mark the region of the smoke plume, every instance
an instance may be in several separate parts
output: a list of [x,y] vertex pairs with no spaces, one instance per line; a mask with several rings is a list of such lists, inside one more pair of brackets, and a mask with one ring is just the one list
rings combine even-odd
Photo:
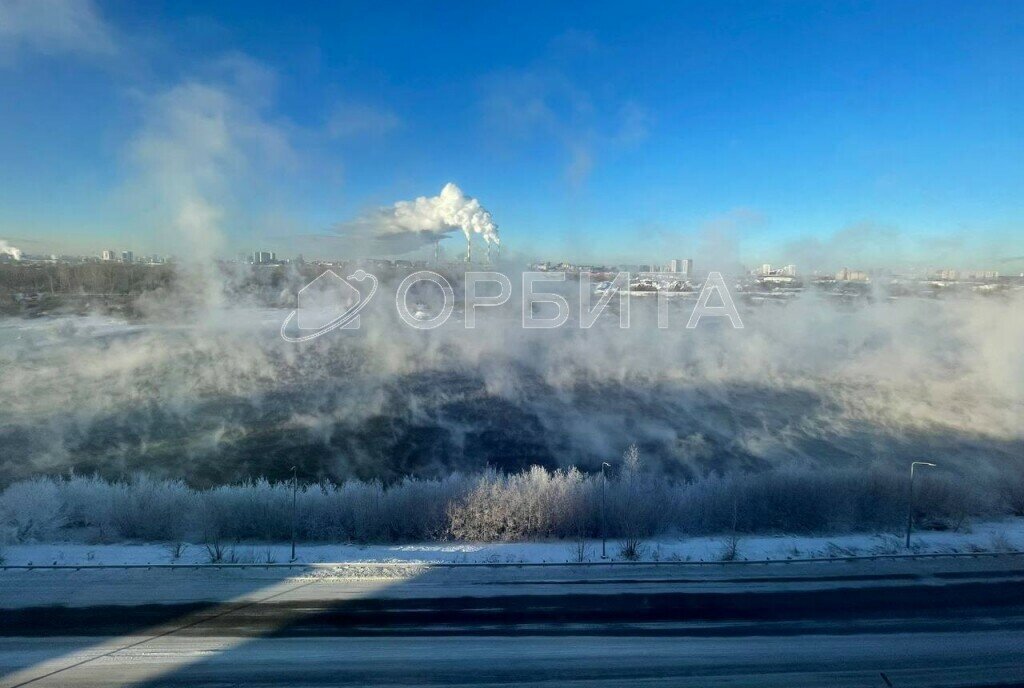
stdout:
[[9,256],[15,260],[20,260],[22,256],[22,251],[16,247],[9,244],[6,240],[0,239],[0,255],[5,255]]
[[419,197],[411,201],[400,201],[389,207],[380,208],[366,216],[340,226],[338,231],[347,238],[368,240],[373,248],[392,254],[406,253],[425,245],[435,244],[455,232],[461,232],[470,246],[474,234],[481,237],[489,251],[492,245],[501,245],[498,228],[491,215],[475,198],[465,195],[455,183],[447,183],[436,197]]

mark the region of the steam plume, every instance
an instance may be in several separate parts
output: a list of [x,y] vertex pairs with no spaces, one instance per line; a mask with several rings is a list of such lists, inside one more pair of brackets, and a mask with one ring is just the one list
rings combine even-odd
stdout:
[[342,226],[342,233],[353,238],[363,237],[393,253],[404,253],[429,244],[435,244],[456,231],[461,231],[467,242],[467,248],[471,247],[473,234],[480,235],[487,247],[488,254],[492,245],[501,245],[498,228],[491,215],[475,198],[465,195],[455,183],[447,183],[438,195],[433,197],[420,197],[410,201],[400,201],[389,207],[380,208],[373,214]]
[[[431,331],[414,330],[401,322],[392,299],[371,300],[359,331],[333,333],[298,347],[280,339],[278,327],[285,314],[230,301],[213,317],[181,323],[163,316],[180,301],[180,291],[154,296],[146,310],[153,318],[116,326],[109,319],[72,316],[8,321],[0,331],[0,484],[38,474],[94,473],[117,477],[135,470],[206,484],[288,475],[291,465],[317,477],[399,479],[407,475],[442,477],[454,471],[472,472],[488,466],[511,471],[537,465],[598,467],[636,441],[653,467],[688,476],[786,467],[835,468],[882,466],[901,470],[922,456],[969,482],[982,477],[1019,477],[1024,471],[1024,361],[1018,352],[1024,335],[1024,291],[927,299],[879,299],[841,306],[812,292],[775,307],[739,303],[746,328],[683,327],[693,302],[673,302],[669,329],[657,329],[654,302],[635,299],[630,329],[620,330],[617,318],[605,318],[588,331],[568,324],[557,330],[522,330],[518,283],[510,300],[470,332],[457,320]],[[306,282],[300,274],[284,275],[292,295]],[[394,294],[398,277],[381,288]]]
[[6,240],[0,239],[0,255],[7,255],[11,257],[15,260],[21,260],[22,254],[21,250],[9,244]]

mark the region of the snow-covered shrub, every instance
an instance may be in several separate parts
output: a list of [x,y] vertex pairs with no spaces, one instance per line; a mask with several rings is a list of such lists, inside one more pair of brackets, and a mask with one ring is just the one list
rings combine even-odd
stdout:
[[[835,533],[862,530],[881,532],[902,528],[906,517],[908,476],[903,472],[868,467],[798,468],[700,477],[684,483],[644,469],[638,452],[633,449],[607,473],[583,473],[574,468],[551,471],[537,466],[512,475],[490,470],[474,476],[453,475],[440,479],[408,479],[392,484],[356,481],[298,485],[293,522],[297,538],[306,541],[392,542],[450,538],[485,541],[559,537],[578,541],[606,534],[633,550],[654,534]],[[180,482],[139,476],[123,483],[76,476],[66,479],[37,479],[14,484],[0,494],[0,536],[6,531],[10,540],[52,539],[59,535],[94,538],[209,543],[215,550],[237,541],[288,541],[293,528],[292,483],[262,480],[199,490]],[[967,481],[937,471],[922,474],[915,482],[915,520],[919,527],[960,528],[968,518],[1003,515],[1014,507],[1000,486],[975,480]]]
[[393,541],[431,539],[438,539],[444,536],[448,530],[447,511],[448,504],[462,497],[469,489],[469,481],[458,473],[439,480],[420,480],[408,478],[399,483],[387,487],[380,496],[381,525],[385,531],[386,540]]
[[535,466],[521,473],[510,475],[489,471],[477,477],[473,486],[462,498],[452,501],[448,509],[449,533],[453,538],[475,540],[513,540],[531,537],[578,537],[581,531],[591,531],[596,522],[594,494],[599,487],[595,478],[585,476],[576,469],[551,471]]
[[121,539],[137,539],[155,541],[179,541],[185,539],[193,529],[192,519],[196,516],[196,493],[180,481],[158,480],[142,475],[129,482],[116,485],[112,495],[108,519]]
[[56,481],[65,507],[65,513],[69,526],[86,529],[94,532],[96,538],[102,541],[111,541],[119,539],[120,535],[113,522],[114,495],[119,488],[117,483],[112,483],[97,477],[73,476],[65,480]]
[[1024,470],[1001,481],[1001,493],[1006,507],[1009,512],[1015,516],[1024,516]]
[[638,449],[634,444],[624,452],[621,470],[613,484],[610,507],[616,534],[623,538],[625,550],[638,551],[641,540],[667,528],[671,522],[666,519],[669,514],[666,508],[671,504],[673,495],[667,485],[655,475],[644,470]]
[[739,559],[740,538],[737,534],[732,533],[723,540],[722,547],[718,555],[718,560],[724,562],[735,561]]
[[114,541],[126,539],[136,539],[156,541],[185,539],[193,533],[197,493],[182,482],[154,479],[142,473],[127,482],[109,482],[96,477],[73,476],[65,480],[54,480],[63,503],[67,525],[92,531],[100,541]]
[[53,540],[67,523],[65,507],[58,488],[52,479],[38,478],[16,483],[6,488],[0,495],[0,523],[12,532],[14,541],[21,542],[40,540]]
[[971,516],[992,512],[990,507],[986,507],[984,495],[979,491],[977,483],[966,482],[941,473],[937,475],[922,475],[919,479],[915,479],[915,512],[920,518],[919,525],[927,528],[949,530],[961,530]]
[[521,536],[511,518],[504,476],[492,471],[488,471],[477,478],[473,487],[463,498],[449,505],[448,513],[449,533],[453,538],[465,540],[490,540],[513,539]]
[[292,488],[290,483],[270,483],[264,479],[239,485],[226,485],[202,491],[198,494],[197,520],[200,534],[204,542],[211,541],[248,539],[287,540],[291,536]]

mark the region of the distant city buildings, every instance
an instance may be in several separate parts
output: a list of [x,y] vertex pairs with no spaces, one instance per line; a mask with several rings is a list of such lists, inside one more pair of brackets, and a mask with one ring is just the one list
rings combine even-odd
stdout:
[[771,264],[762,264],[761,269],[752,271],[751,275],[757,278],[757,281],[766,284],[773,284],[785,286],[797,283],[797,269],[795,265],[790,264],[778,269],[773,269]]
[[[856,298],[863,295],[877,295],[885,289],[891,299],[970,292],[991,294],[1024,289],[1024,274],[1001,275],[997,270],[966,270],[957,268],[910,265],[865,270],[843,267],[836,271],[804,269],[806,274],[799,273],[795,263],[774,267],[770,262],[746,267],[743,274],[731,274],[738,292],[760,302],[792,298],[808,288],[843,298]],[[545,261],[530,263],[528,270],[562,272],[576,279],[587,273],[598,290],[621,288],[613,279],[618,271],[631,273],[628,290],[639,294],[663,292],[675,295],[686,295],[700,289],[700,281],[695,276],[692,259],[675,258],[644,264],[598,265],[591,263]],[[258,266],[306,265],[350,269],[360,267],[379,275],[391,276],[428,268],[426,260],[359,258],[325,260],[318,257],[307,261],[300,255],[292,259],[279,259],[274,251],[257,250],[237,254],[233,262]],[[0,247],[0,264],[8,265],[16,262],[29,269],[48,264],[82,265],[99,263],[122,266],[132,266],[132,270],[175,262],[174,257],[149,254],[136,256],[132,250],[103,249],[98,255],[24,254]],[[460,274],[473,267],[460,261],[450,261],[435,267],[451,274]]]
[[672,259],[670,262],[668,272],[675,273],[685,278],[688,278],[692,276],[692,271],[693,263],[692,259]]
[[[158,254],[153,254],[146,256],[141,256],[137,259],[132,250],[125,250],[118,252],[112,249],[101,250],[99,259],[103,262],[119,262],[125,264],[146,264],[153,265],[166,263],[168,259]],[[95,257],[72,256],[64,255],[58,256],[54,255],[50,257],[52,262],[67,262],[96,261]]]
[[973,281],[998,279],[1000,273],[996,271],[978,270],[980,271],[960,271],[948,268],[936,270],[933,274],[935,278],[944,281],[956,281],[961,279]]
[[870,281],[870,277],[867,272],[859,270],[852,270],[846,267],[844,267],[835,273],[835,279],[840,281],[866,282]]

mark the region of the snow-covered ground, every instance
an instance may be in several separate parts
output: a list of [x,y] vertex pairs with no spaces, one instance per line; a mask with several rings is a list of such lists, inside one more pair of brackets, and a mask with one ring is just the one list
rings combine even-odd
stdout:
[[[902,536],[889,533],[813,537],[801,536],[741,536],[736,539],[725,537],[653,538],[642,542],[641,561],[721,561],[733,558],[740,560],[793,559],[905,553]],[[580,544],[567,541],[518,543],[417,543],[393,545],[299,544],[297,554],[299,562],[381,562],[482,563],[573,562],[581,558]],[[0,557],[6,565],[37,565],[209,563],[212,556],[204,544],[188,544],[178,549],[166,544],[136,543],[90,545],[74,543],[38,543],[0,546]],[[975,524],[966,532],[922,532],[913,534],[912,551],[920,553],[942,553],[984,551],[1024,551],[1024,519],[1009,519],[1004,521]],[[290,559],[290,544],[238,543],[224,546],[222,562],[249,563],[284,563]],[[584,561],[600,561],[601,541],[588,541],[581,547]],[[623,560],[620,540],[608,540],[607,553],[612,560]]]

